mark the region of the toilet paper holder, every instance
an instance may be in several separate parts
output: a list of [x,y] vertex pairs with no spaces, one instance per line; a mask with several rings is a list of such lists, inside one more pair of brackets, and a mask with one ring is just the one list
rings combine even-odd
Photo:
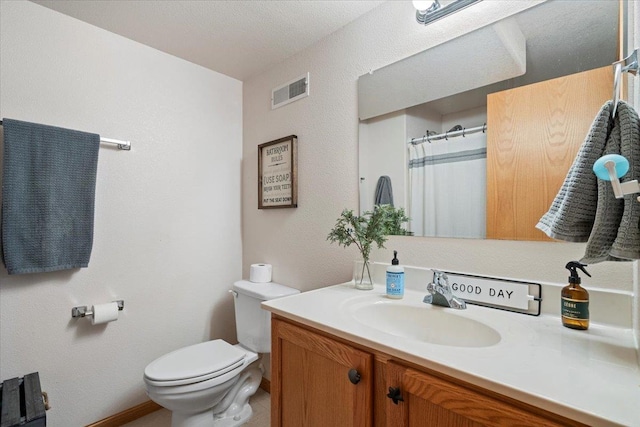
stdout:
[[[93,312],[89,310],[87,306],[76,306],[78,307],[73,307],[71,312],[72,314],[72,318],[77,318],[91,316],[93,315]],[[122,311],[124,308],[124,300],[115,300],[117,301],[112,301],[117,303],[118,307],[118,311]]]

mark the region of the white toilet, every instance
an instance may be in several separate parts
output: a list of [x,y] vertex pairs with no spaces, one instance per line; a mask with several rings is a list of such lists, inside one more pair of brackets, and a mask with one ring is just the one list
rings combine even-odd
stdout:
[[237,281],[233,286],[236,323],[238,344],[232,345],[222,340],[213,340],[182,348],[160,357],[145,367],[144,380],[147,393],[151,400],[172,411],[172,427],[222,427],[243,425],[252,417],[252,410],[248,402],[259,386],[262,378],[262,370],[257,353],[269,353],[271,343],[270,314],[259,306],[263,301],[299,293],[298,290],[274,283],[255,283],[247,281]]

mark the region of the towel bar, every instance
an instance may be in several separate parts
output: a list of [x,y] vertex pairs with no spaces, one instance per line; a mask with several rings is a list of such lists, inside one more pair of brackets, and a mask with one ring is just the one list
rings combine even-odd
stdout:
[[[104,143],[113,144],[117,145],[118,149],[128,151],[132,150],[131,149],[131,145],[130,141],[125,141],[114,139],[101,137],[99,142]],[[3,126],[3,123],[1,119],[0,122],[0,126]]]

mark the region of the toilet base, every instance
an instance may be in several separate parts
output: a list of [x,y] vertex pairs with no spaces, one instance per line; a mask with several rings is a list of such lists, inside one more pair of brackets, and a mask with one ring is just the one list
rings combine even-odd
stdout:
[[244,406],[240,412],[233,416],[229,416],[218,418],[214,417],[214,427],[235,427],[243,425],[252,417],[253,413],[251,406],[247,402]]
[[253,414],[249,401],[250,397],[256,393],[262,378],[263,372],[263,368],[259,360],[251,364],[240,376],[239,380],[233,387],[226,397],[220,403],[214,407],[214,427],[233,427],[242,425],[248,421]]
[[172,427],[236,427],[244,425],[252,417],[253,413],[251,406],[247,403],[240,412],[232,416],[223,416],[225,415],[214,416],[211,410],[206,411],[199,414],[183,414],[175,412],[172,413]]
[[258,388],[263,374],[263,369],[259,361],[254,362],[241,373],[238,380],[223,399],[213,408],[203,412],[195,414],[186,414],[175,411],[172,414],[172,427],[235,427],[243,425],[252,417],[253,412],[249,402],[250,397],[254,395]]

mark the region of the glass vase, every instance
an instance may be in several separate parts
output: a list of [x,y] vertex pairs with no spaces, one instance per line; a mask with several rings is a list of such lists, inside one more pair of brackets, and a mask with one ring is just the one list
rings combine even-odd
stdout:
[[370,269],[371,263],[367,260],[362,263],[358,262],[355,263],[354,272],[354,276],[355,288],[361,290],[373,290],[373,281],[371,277]]

